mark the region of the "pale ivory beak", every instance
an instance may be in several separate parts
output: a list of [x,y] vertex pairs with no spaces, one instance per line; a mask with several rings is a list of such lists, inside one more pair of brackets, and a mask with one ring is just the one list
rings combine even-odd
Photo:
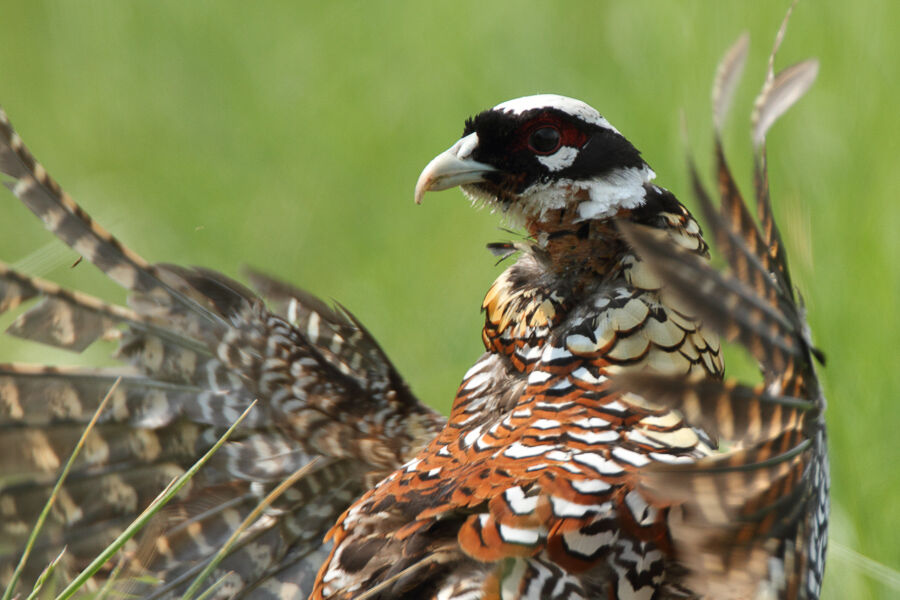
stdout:
[[478,144],[477,134],[473,133],[461,139],[450,148],[437,156],[428,164],[419,176],[415,189],[415,202],[420,205],[424,194],[428,191],[438,191],[452,188],[461,185],[483,181],[486,173],[497,171],[495,167],[475,161],[469,158],[473,149]]

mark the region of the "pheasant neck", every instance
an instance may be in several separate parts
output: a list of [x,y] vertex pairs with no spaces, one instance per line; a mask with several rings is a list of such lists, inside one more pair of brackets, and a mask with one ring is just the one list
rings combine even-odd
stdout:
[[533,219],[526,223],[526,228],[531,236],[545,253],[550,270],[560,276],[571,277],[575,280],[582,279],[593,281],[607,276],[616,269],[622,256],[627,250],[627,246],[616,229],[612,219],[580,220],[576,211],[568,209],[547,212],[540,220]]

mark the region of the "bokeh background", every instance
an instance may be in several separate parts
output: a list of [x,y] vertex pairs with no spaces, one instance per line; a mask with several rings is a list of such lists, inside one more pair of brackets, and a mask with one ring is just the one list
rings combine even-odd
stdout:
[[[659,175],[658,181],[691,204],[680,123],[684,117],[693,151],[707,165],[710,148],[709,88],[718,57],[743,30],[751,33],[751,52],[726,139],[737,173],[750,183],[748,116],[786,1],[489,2],[464,0],[448,3],[165,1],[158,2],[5,0],[0,7],[0,101],[33,151],[87,210],[148,260],[203,265],[237,276],[242,265],[255,266],[348,306],[373,331],[421,398],[446,412],[462,374],[480,353],[480,298],[500,269],[483,246],[510,238],[495,215],[472,209],[457,190],[428,196],[423,207],[412,205],[412,187],[423,164],[458,138],[465,117],[509,98],[540,92],[571,94],[594,105],[638,146]],[[890,598],[900,594],[898,575],[868,563],[864,556],[896,569],[900,564],[900,377],[898,305],[900,294],[900,201],[898,77],[900,2],[818,0],[799,4],[778,62],[783,66],[813,55],[822,60],[819,81],[770,136],[771,179],[776,209],[818,344],[827,352],[826,384],[832,458],[834,524],[825,598]],[[31,214],[6,193],[0,200],[0,258],[26,271],[120,301],[123,294],[85,263],[71,269],[75,256],[43,230]],[[108,347],[74,357],[0,338],[0,361],[103,362]],[[754,377],[745,360],[734,356],[732,373]]]

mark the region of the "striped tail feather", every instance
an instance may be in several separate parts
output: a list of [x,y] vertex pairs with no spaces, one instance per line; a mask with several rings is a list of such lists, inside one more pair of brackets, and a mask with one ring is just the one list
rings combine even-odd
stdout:
[[[19,311],[7,334],[78,353],[100,342],[117,342],[115,356],[123,366],[98,368],[0,364],[0,583],[5,583],[63,462],[113,382],[122,379],[61,492],[24,575],[31,582],[64,545],[68,549],[56,573],[65,580],[78,571],[121,531],[171,480],[184,472],[255,399],[258,403],[233,436],[145,534],[143,540],[125,547],[132,557],[124,589],[165,598],[184,590],[236,527],[274,489],[294,473],[317,464],[278,497],[240,537],[213,577],[229,573],[220,598],[290,589],[304,597],[323,558],[322,538],[335,519],[362,490],[405,461],[440,430],[444,418],[422,404],[411,392],[373,336],[345,308],[334,309],[308,293],[257,273],[250,278],[273,301],[271,313],[259,295],[233,280],[208,269],[149,264],[90,218],[39,165],[0,109],[0,171],[16,180],[6,185],[63,241],[130,292],[126,308],[0,266],[0,312]],[[143,588],[134,575],[156,576],[159,584]]]
[[79,293],[64,290],[55,284],[20,274],[4,264],[0,262],[0,314],[15,309],[22,303],[40,295],[45,299],[38,306],[19,316],[7,331],[10,335],[73,351],[80,352],[101,337],[110,334],[116,322],[130,320],[136,324],[141,319],[135,314]]
[[[239,383],[219,384],[211,390],[210,381],[221,366],[213,348],[130,309],[105,303],[86,294],[63,289],[51,282],[25,276],[0,263],[0,310],[15,308],[24,301],[40,295],[40,302],[17,316],[6,333],[25,339],[79,352],[101,338],[120,341],[118,356],[131,364],[132,369],[101,370],[34,367],[17,365],[0,368],[6,390],[2,397],[5,409],[0,421],[18,419],[25,424],[38,425],[32,420],[61,418],[86,424],[106,391],[118,376],[126,378],[113,403],[116,418],[127,419],[134,427],[161,427],[186,411],[193,420],[211,425],[228,426],[252,401],[252,394]],[[262,416],[254,413],[243,426],[251,426]]]
[[615,384],[620,389],[634,391],[647,398],[653,398],[653,404],[676,409],[693,425],[699,427],[716,439],[727,440],[732,448],[745,448],[761,441],[772,439],[785,432],[800,427],[807,414],[818,410],[815,402],[806,399],[770,394],[761,383],[755,386],[743,385],[733,380],[690,379],[650,373],[624,373],[616,377]]
[[194,298],[177,289],[178,283],[161,276],[148,262],[125,246],[96,222],[68,196],[27,148],[13,128],[5,112],[0,109],[0,171],[16,180],[5,184],[44,223],[45,227],[111,278],[127,289],[152,299],[157,303],[176,306],[197,318],[204,319],[207,328],[222,329],[226,325],[220,316],[214,314]]
[[[745,34],[730,48],[720,63],[713,86],[712,100],[714,119],[714,143],[717,178],[717,185],[721,201],[718,219],[708,195],[702,185],[693,161],[689,159],[689,168],[695,193],[707,222],[714,226],[717,246],[733,271],[740,273],[745,281],[752,281],[759,294],[775,305],[775,295],[772,288],[790,292],[791,288],[786,262],[782,252],[777,259],[770,253],[772,238],[761,236],[727,164],[722,141],[722,132],[731,104],[735,90],[742,74],[750,38]],[[755,268],[762,278],[746,276],[748,268]],[[730,238],[739,236],[745,244],[735,244]],[[722,220],[729,225],[720,224]]]
[[[120,340],[120,355],[129,357],[133,365],[151,374],[186,382],[197,382],[206,376],[196,368],[212,355],[211,349],[202,341],[188,336],[125,307],[109,304],[83,293],[64,289],[52,282],[20,274],[0,261],[0,314],[16,308],[24,301],[40,296],[41,302],[18,316],[6,332],[17,337],[80,353],[98,339]],[[144,355],[133,346],[129,349],[125,339],[134,344],[139,338],[145,351],[152,345],[153,358]]]
[[804,93],[814,80],[818,63],[806,60],[774,76],[772,67],[787,21],[786,17],[771,55],[769,73],[754,113],[754,180],[759,227],[747,208],[725,158],[720,133],[747,45],[742,38],[723,59],[714,88],[715,156],[720,204],[716,210],[691,163],[690,168],[698,201],[716,245],[729,267],[725,274],[677,248],[650,229],[622,224],[622,232],[665,285],[710,327],[742,346],[758,361],[764,381],[752,387],[732,381],[699,381],[639,372],[617,376],[616,386],[654,400],[654,404],[682,411],[688,421],[719,439],[719,451],[697,463],[649,468],[640,475],[639,488],[654,503],[672,508],[670,521],[680,563],[688,568],[688,585],[704,597],[727,598],[766,597],[785,599],[819,597],[825,561],[829,488],[824,416],[825,403],[815,370],[815,360],[824,358],[812,344],[804,312],[791,283],[784,247],[773,216],[765,160],[765,132]]

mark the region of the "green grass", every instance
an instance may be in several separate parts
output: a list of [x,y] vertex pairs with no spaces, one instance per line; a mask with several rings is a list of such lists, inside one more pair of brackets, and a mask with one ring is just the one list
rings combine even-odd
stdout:
[[[751,56],[731,122],[727,144],[738,173],[749,183],[749,146],[746,116],[763,75],[765,59],[787,2],[481,2],[425,3],[121,2],[9,1],[0,10],[0,101],[31,148],[79,202],[128,244],[150,260],[205,265],[235,276],[241,265],[253,265],[349,306],[371,329],[421,396],[446,412],[462,373],[480,353],[480,298],[499,270],[483,244],[506,238],[495,215],[472,210],[457,191],[429,196],[422,208],[412,205],[412,188],[421,166],[458,137],[465,117],[505,99],[543,91],[561,92],[591,102],[643,151],[662,184],[689,200],[679,119],[684,112],[694,151],[703,162],[709,154],[709,86],[720,53],[744,30],[751,31]],[[835,518],[833,539],[891,567],[900,567],[900,481],[895,433],[900,422],[897,300],[900,296],[900,183],[897,97],[900,3],[817,0],[799,4],[781,54],[781,66],[814,55],[822,61],[818,83],[770,136],[771,177],[776,208],[817,341],[828,354],[829,366],[822,372],[828,394]],[[61,248],[10,195],[5,195],[0,230],[0,257],[7,262],[25,261],[26,270],[117,300],[122,294],[86,264],[68,270],[75,256],[61,251],[35,255],[45,244]],[[889,597],[893,591],[835,552],[829,566],[827,598]],[[0,337],[0,360],[73,361],[72,357],[17,343]]]

